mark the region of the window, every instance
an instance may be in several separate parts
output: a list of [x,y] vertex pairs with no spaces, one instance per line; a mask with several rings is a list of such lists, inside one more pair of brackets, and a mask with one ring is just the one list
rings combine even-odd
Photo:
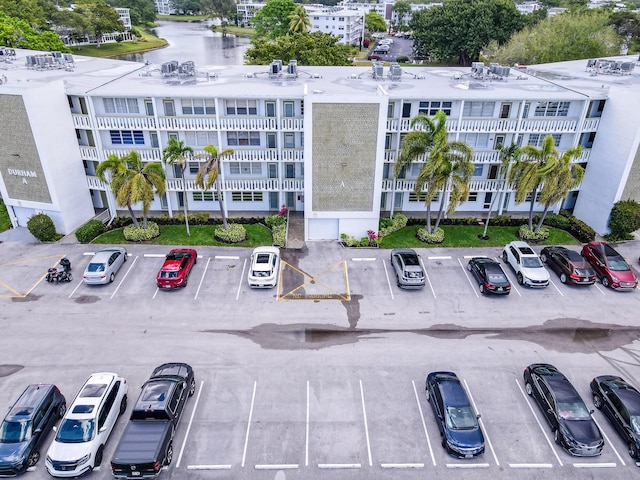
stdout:
[[392,148],[391,146],[392,142],[392,135],[390,134],[386,134],[385,137],[385,149],[388,150]]
[[144,145],[144,137],[142,131],[120,130],[110,130],[110,136],[112,144],[117,145],[134,145],[132,144],[140,145]]
[[149,132],[151,147],[154,148],[159,148],[159,145],[158,136],[157,132]]
[[467,201],[472,202],[476,202],[478,197],[478,192],[469,192],[469,195]]
[[421,113],[430,116],[434,116],[441,109],[448,117],[451,113],[452,102],[448,101],[443,102],[439,101],[431,101],[433,102],[425,101],[421,101],[419,104],[419,113]]
[[262,175],[262,164],[259,162],[229,162],[229,170],[231,175]]
[[416,177],[417,177],[424,166],[424,163],[412,163],[411,166],[410,175]]
[[263,200],[263,192],[232,192],[232,201],[237,202],[259,202]]
[[134,98],[104,98],[103,101],[105,113],[139,113],[138,100]]
[[536,107],[534,112],[534,116],[539,117],[549,117],[562,116],[564,117],[568,116],[568,113],[570,102],[537,102]]
[[186,131],[185,134],[185,143],[190,146],[196,146],[217,145],[217,133],[213,131]]
[[174,101],[172,100],[163,100],[163,104],[165,115],[166,116],[174,116],[176,115]]
[[144,101],[145,107],[145,111],[147,116],[153,116],[154,114],[154,109],[152,100],[147,99],[147,100]]
[[[417,194],[415,192],[411,192],[409,195],[409,202],[419,202],[424,203],[426,202],[427,194],[424,192]],[[432,201],[435,202],[439,201],[439,199],[440,193],[438,192]]]
[[295,178],[295,165],[292,163],[287,163],[285,166],[285,178]]
[[227,115],[257,115],[257,104],[256,100],[226,100],[225,102]]
[[474,148],[488,148],[489,142],[489,133],[468,133],[462,136],[463,141],[464,141]]
[[266,133],[266,140],[267,148],[277,148],[277,137],[276,133],[271,132],[267,132],[269,133]]
[[285,133],[284,136],[284,148],[295,148],[295,142],[294,137],[295,139],[294,133]]
[[474,166],[474,170],[472,176],[482,176],[483,172],[483,164],[475,164]]
[[387,109],[387,118],[393,118],[394,114],[394,111],[395,103],[392,102],[388,104]]
[[294,102],[287,101],[283,103],[284,111],[284,117],[294,117]]
[[192,192],[192,197],[194,201],[217,201],[217,193],[212,191],[203,191],[201,192]]
[[495,107],[495,102],[465,102],[463,109],[463,117],[489,117],[493,116]]
[[269,117],[275,117],[276,115],[276,106],[275,102],[271,101],[265,103],[266,111],[266,116]]
[[215,115],[215,103],[213,99],[181,99],[182,113],[185,115]]
[[410,118],[411,114],[411,103],[404,103],[402,106],[402,118]]
[[[528,144],[538,147],[541,147],[544,139],[549,134],[529,134]],[[554,140],[554,144],[557,148],[560,145],[561,134],[552,134]]]
[[227,132],[227,144],[230,146],[249,145],[256,146],[260,146],[260,133],[258,132],[238,131],[240,132]]

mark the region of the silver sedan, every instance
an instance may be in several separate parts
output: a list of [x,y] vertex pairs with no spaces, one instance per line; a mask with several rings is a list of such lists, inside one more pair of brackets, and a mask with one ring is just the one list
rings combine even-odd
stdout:
[[93,257],[87,266],[83,275],[84,282],[88,284],[105,284],[113,282],[118,271],[127,259],[127,250],[123,247],[111,247],[102,250],[95,253]]

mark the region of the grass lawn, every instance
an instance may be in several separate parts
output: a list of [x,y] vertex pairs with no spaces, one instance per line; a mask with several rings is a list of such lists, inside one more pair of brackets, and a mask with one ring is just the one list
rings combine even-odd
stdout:
[[[228,25],[227,28],[227,33],[232,34],[238,37],[251,38],[255,35],[255,29],[251,28],[243,27],[238,27],[234,25]],[[222,28],[217,26],[216,32],[222,32]]]
[[134,53],[138,53],[164,47],[168,45],[167,41],[142,31],[142,38],[134,42],[126,42],[101,44],[99,48],[94,45],[71,47],[73,54],[95,57],[110,57]]
[[[403,228],[383,238],[381,248],[395,248],[404,247],[419,248],[442,247],[488,247],[503,246],[510,242],[518,239],[517,235],[519,227],[490,226],[487,233],[490,238],[482,241],[478,236],[484,233],[484,227],[479,225],[464,226],[458,225],[450,225],[442,226],[445,233],[444,243],[432,245],[424,243],[417,239],[416,233],[424,225],[418,225]],[[547,227],[550,231],[549,239],[537,245],[576,245],[580,243],[572,236],[563,230]]]
[[[252,247],[267,245],[272,245],[272,237],[271,232],[266,226],[258,224],[244,225],[247,232],[247,239],[243,242],[235,244],[229,244],[215,240],[213,236],[215,225],[198,225],[190,226],[190,230],[191,236],[187,238],[185,225],[159,225],[160,232],[160,236],[153,240],[148,242],[140,242],[145,244],[160,245],[205,246],[219,246]],[[135,244],[135,242],[129,242],[124,239],[123,229],[119,228],[108,232],[95,239],[92,243],[97,244]]]
[[6,206],[3,201],[0,201],[0,232],[5,231],[11,228],[12,227],[10,219],[7,210]]

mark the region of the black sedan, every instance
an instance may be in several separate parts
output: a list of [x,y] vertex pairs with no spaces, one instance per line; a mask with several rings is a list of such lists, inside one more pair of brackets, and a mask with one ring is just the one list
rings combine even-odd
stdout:
[[478,422],[479,415],[474,412],[466,392],[454,372],[431,372],[426,379],[426,396],[432,406],[442,437],[442,445],[449,454],[461,458],[470,458],[482,454],[485,449],[484,436]]
[[640,392],[621,378],[616,376],[605,375],[594,378],[590,385],[594,404],[598,409],[602,410],[628,447],[629,455],[636,460],[640,460]]
[[571,283],[577,285],[593,285],[596,281],[596,274],[594,270],[587,260],[577,252],[560,246],[549,246],[543,248],[540,255],[541,260],[558,275],[562,283]]
[[480,292],[484,294],[501,294],[508,295],[511,290],[511,285],[500,264],[495,260],[485,257],[476,257],[469,260],[467,268],[475,277],[479,284]]
[[554,432],[556,443],[562,447],[569,453],[575,456],[596,456],[601,454],[604,443],[602,435],[591,415],[594,411],[589,411],[584,402],[568,379],[552,365],[546,364],[532,364],[524,370],[524,379],[526,392],[535,400]]

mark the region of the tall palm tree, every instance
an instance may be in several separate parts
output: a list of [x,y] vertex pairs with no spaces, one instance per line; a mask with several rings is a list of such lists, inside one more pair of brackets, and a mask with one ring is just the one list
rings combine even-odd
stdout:
[[112,153],[107,159],[99,163],[96,169],[96,176],[102,181],[109,184],[119,207],[127,207],[129,213],[136,228],[140,227],[136,217],[133,212],[132,206],[140,202],[142,203],[143,224],[141,228],[147,228],[147,215],[156,192],[160,197],[166,190],[165,173],[160,162],[149,162],[144,165],[137,151],[132,151],[122,157]]
[[493,208],[493,200],[497,199],[498,206],[502,204],[503,196],[507,186],[507,178],[512,164],[516,161],[520,154],[520,149],[516,143],[511,143],[509,146],[499,145],[499,156],[501,163],[499,170],[498,195],[495,196],[492,201],[488,211],[482,238],[487,239],[487,233],[489,225],[491,213]]
[[167,146],[163,151],[163,155],[162,159],[165,164],[173,166],[174,165],[179,165],[181,169],[183,186],[183,201],[184,213],[187,236],[190,237],[190,233],[188,219],[188,207],[186,183],[185,175],[188,159],[192,157],[194,152],[192,148],[184,145],[184,142],[172,137],[169,140]]
[[[394,174],[397,179],[402,169],[421,157],[428,154],[434,146],[435,139],[440,139],[442,135],[446,136],[446,116],[443,111],[438,111],[432,119],[423,114],[419,114],[411,120],[410,126],[414,130],[407,134],[403,141],[400,154],[394,166]],[[431,222],[431,203],[441,187],[434,184],[435,173],[427,158],[418,177],[422,176],[420,189],[416,183],[415,194],[424,193],[426,197],[425,201],[426,207],[426,229],[428,233],[432,233]],[[420,192],[426,184],[427,188],[426,192]]]
[[[520,154],[510,170],[507,181],[514,189],[516,203],[524,203],[529,195],[530,206],[528,224],[529,230],[533,231],[533,211],[536,198],[547,178],[552,179],[554,174],[554,170],[558,168],[560,160],[558,156],[558,151],[555,147],[554,139],[550,134],[544,138],[540,149],[532,145],[527,145],[520,148]],[[579,156],[581,151],[580,147],[573,147],[566,152],[563,157],[568,155],[569,161],[573,158]],[[549,186],[542,201],[549,201],[551,197],[555,198],[550,192],[556,189]],[[535,231],[539,231],[539,225]]]
[[225,149],[221,152],[213,145],[208,145],[203,148],[206,153],[202,155],[205,159],[205,163],[201,166],[196,175],[195,185],[201,188],[208,189],[215,185],[224,229],[228,231],[228,226],[224,208],[224,201],[220,186],[219,175],[221,165],[221,161],[223,157],[233,154],[234,150],[230,148]]
[[306,10],[302,5],[297,5],[293,11],[288,17],[289,21],[289,33],[304,33],[308,32],[312,25]]

